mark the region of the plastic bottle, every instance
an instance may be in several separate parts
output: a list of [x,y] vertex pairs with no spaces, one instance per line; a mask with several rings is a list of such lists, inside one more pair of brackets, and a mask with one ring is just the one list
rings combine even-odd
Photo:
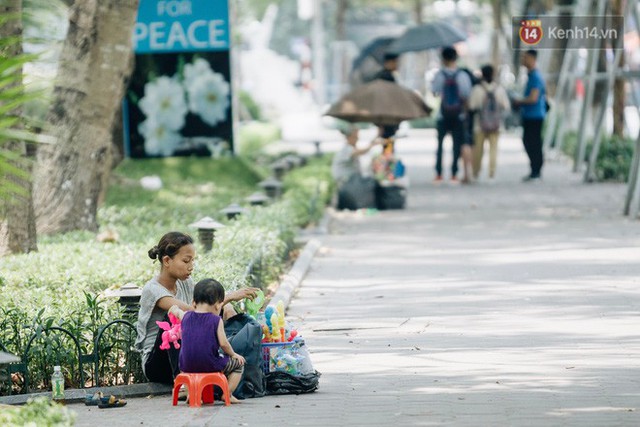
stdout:
[[61,366],[54,366],[54,371],[51,378],[52,392],[52,399],[57,402],[64,403],[65,396],[64,395],[64,377],[61,371]]

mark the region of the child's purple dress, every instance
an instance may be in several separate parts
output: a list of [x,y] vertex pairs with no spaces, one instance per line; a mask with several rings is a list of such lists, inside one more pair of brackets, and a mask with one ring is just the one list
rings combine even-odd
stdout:
[[217,337],[217,329],[219,324],[222,320],[220,316],[215,315],[211,313],[199,313],[192,311],[187,311],[184,316],[181,323],[182,331],[182,339],[179,358],[180,372],[195,373],[222,372],[229,360],[228,356],[221,356],[219,352],[219,343]]

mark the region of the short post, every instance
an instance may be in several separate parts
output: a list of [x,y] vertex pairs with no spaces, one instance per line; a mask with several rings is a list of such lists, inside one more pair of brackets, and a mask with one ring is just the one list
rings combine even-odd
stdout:
[[252,206],[264,206],[269,199],[265,194],[260,192],[256,192],[249,196],[244,200],[248,201]]
[[229,220],[231,220],[246,212],[246,209],[242,207],[238,204],[236,203],[232,203],[220,211],[222,213],[226,215]]
[[314,146],[315,144],[316,150],[315,154],[317,157],[321,157],[322,155],[321,149],[320,144],[321,146],[321,141],[317,140],[313,141]]
[[217,221],[210,217],[205,217],[189,225],[191,227],[197,228],[198,232],[198,236],[200,241],[204,248],[205,252],[211,251],[213,246],[214,238],[215,231],[219,229],[226,227]]
[[118,289],[113,290],[109,289],[105,290],[105,296],[110,297],[118,297],[118,303],[124,307],[124,316],[129,319],[134,319],[137,317],[139,310],[139,302],[141,297],[142,289],[140,288],[134,283],[129,282],[123,285]]
[[267,196],[273,199],[280,197],[283,185],[280,181],[273,177],[269,177],[258,184],[266,192]]
[[285,162],[281,160],[274,162],[271,166],[271,168],[276,179],[281,180],[288,168],[288,164],[285,164]]

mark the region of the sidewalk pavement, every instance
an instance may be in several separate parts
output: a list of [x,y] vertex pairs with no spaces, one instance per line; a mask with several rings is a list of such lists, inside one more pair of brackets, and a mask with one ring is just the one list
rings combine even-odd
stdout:
[[172,407],[169,396],[131,399],[125,408],[105,410],[69,405],[78,412],[78,426],[123,426],[127,425],[306,426],[640,426],[640,334],[637,327],[640,309],[640,223],[621,216],[625,187],[621,184],[583,184],[564,159],[546,161],[543,183],[521,183],[528,167],[521,143],[515,135],[501,138],[497,179],[490,185],[485,179],[473,185],[432,184],[435,142],[433,131],[413,131],[397,144],[397,152],[405,161],[411,180],[407,210],[372,213],[334,213],[330,233],[324,237],[301,286],[288,307],[288,320],[297,322],[312,354],[313,366],[322,373],[318,392],[297,396],[269,396],[226,407],[219,404],[199,409]]

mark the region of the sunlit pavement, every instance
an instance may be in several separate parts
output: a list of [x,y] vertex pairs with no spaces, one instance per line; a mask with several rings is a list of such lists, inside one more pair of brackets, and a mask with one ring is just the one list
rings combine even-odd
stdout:
[[[407,210],[370,213],[335,213],[331,228],[298,293],[289,306],[288,317],[297,323],[312,353],[315,368],[322,373],[319,391],[310,395],[253,398],[233,407],[172,407],[169,396],[131,400],[125,408],[103,410],[71,405],[79,412],[78,425],[96,425],[337,426],[635,426],[640,425],[640,328],[640,223],[621,216],[626,187],[622,184],[583,184],[564,159],[547,160],[541,183],[521,183],[528,169],[520,140],[514,135],[501,138],[497,178],[493,184],[484,179],[474,185],[460,185],[432,184],[435,143],[434,131],[416,130],[397,142],[397,151],[406,164],[411,180]],[[449,166],[450,145],[446,146],[445,168]],[[362,133],[363,144],[371,134]]]

